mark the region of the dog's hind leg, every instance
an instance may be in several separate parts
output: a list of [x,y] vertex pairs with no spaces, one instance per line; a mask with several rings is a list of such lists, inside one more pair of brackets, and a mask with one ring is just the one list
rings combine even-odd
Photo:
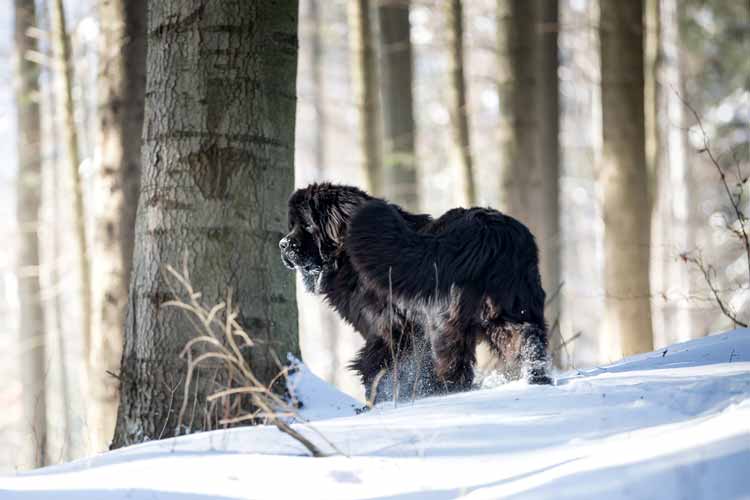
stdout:
[[[451,290],[450,301],[446,309],[428,314],[429,334],[437,377],[449,392],[461,391],[471,388],[474,376],[474,366],[476,359],[476,347],[477,339],[476,330],[474,326],[477,303],[473,294],[454,286]],[[435,305],[433,309],[439,308]]]

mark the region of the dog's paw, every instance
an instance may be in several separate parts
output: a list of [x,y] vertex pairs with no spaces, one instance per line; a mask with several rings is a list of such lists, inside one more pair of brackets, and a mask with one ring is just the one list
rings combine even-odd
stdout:
[[535,374],[527,378],[528,384],[539,385],[553,385],[553,380],[545,374]]

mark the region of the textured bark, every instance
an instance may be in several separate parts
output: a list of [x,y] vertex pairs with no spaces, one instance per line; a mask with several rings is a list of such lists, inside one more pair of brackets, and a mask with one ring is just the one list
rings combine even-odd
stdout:
[[[540,260],[543,285],[549,296],[560,286],[559,162],[559,93],[557,36],[558,32],[558,2],[554,0],[498,0],[498,35],[501,157],[499,209],[525,222],[536,237],[540,250]],[[558,299],[547,311],[547,317],[553,320],[559,315]]]
[[650,212],[645,149],[644,100],[643,0],[623,2],[616,0],[600,0],[600,32],[602,88],[603,140],[603,162],[601,176],[605,230],[605,318],[604,327],[607,332],[604,350],[611,359],[646,351],[653,348],[649,282]]
[[96,179],[99,197],[96,209],[93,259],[96,281],[90,380],[92,396],[89,424],[93,434],[93,445],[97,451],[105,449],[113,433],[117,410],[118,396],[118,380],[110,374],[118,373],[122,353],[123,333],[133,252],[134,230],[140,180],[140,154],[144,99],[146,42],[145,38],[146,0],[100,0],[98,6],[100,22],[99,63],[98,73],[99,125],[97,144],[98,169]]
[[166,265],[180,266],[184,256],[193,286],[202,293],[201,302],[210,306],[226,299],[227,288],[232,290],[233,303],[239,308],[239,322],[258,343],[247,355],[256,375],[267,383],[279,372],[272,353],[283,359],[287,351],[299,356],[296,307],[293,276],[280,264],[277,245],[286,228],[286,200],[293,187],[293,153],[296,98],[297,38],[297,1],[277,2],[155,0],[149,1],[147,70],[141,185],[121,376],[120,404],[113,447],[207,428],[214,419],[205,406],[205,397],[213,388],[211,370],[201,370],[191,385],[190,401],[197,401],[183,429],[177,429],[178,411],[182,404],[186,363],[179,356],[187,341],[198,333],[183,311],[160,306],[173,296],[162,272]]
[[72,89],[72,67],[70,41],[67,33],[64,8],[62,0],[50,0],[50,11],[52,34],[52,43],[55,57],[56,81],[58,86],[56,96],[58,100],[57,111],[61,117],[61,123],[67,155],[67,162],[70,174],[70,183],[72,188],[73,214],[81,283],[80,296],[82,309],[81,330],[84,343],[84,353],[87,363],[90,355],[92,314],[91,270],[87,242],[86,215],[82,183],[79,171],[80,160],[78,138],[74,116],[74,105]]
[[464,55],[463,12],[462,0],[448,0],[446,4],[447,14],[449,47],[450,105],[451,124],[453,140],[457,153],[461,181],[462,203],[466,206],[473,206],[477,203],[472,161],[469,122],[467,103],[464,64]]
[[365,182],[365,189],[373,195],[383,196],[383,181],[380,118],[380,109],[378,97],[378,78],[371,20],[371,6],[369,0],[348,0],[348,14],[351,76],[354,93],[355,105],[359,112],[358,139],[362,157],[363,178]]
[[44,313],[40,297],[39,248],[38,230],[41,201],[41,119],[38,100],[39,94],[39,67],[27,58],[27,52],[38,50],[36,40],[27,34],[29,30],[37,27],[34,1],[15,0],[15,91],[17,106],[18,134],[17,219],[19,227],[18,252],[18,285],[20,308],[20,318],[19,333],[22,346],[20,364],[22,370],[23,398],[25,426],[32,433],[28,438],[33,447],[28,466],[43,466],[47,458],[46,375]]
[[413,60],[409,18],[410,0],[380,2],[378,9],[381,61],[381,91],[383,107],[383,172],[384,194],[387,199],[410,210],[419,210],[418,183],[415,144],[415,124],[413,106]]

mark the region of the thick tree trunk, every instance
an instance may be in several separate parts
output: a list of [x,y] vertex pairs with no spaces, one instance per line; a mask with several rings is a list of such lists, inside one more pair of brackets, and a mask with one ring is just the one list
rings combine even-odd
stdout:
[[[499,84],[501,125],[500,209],[526,223],[536,237],[540,250],[541,275],[545,290],[550,296],[559,288],[561,279],[560,263],[559,184],[559,93],[557,36],[558,32],[558,2],[554,0],[498,0]],[[554,322],[559,314],[559,296],[547,310],[547,317]]]
[[215,389],[208,370],[193,379],[189,399],[197,401],[185,428],[177,429],[178,412],[182,402],[187,363],[179,356],[188,341],[198,334],[183,310],[160,307],[173,296],[163,272],[166,265],[180,266],[185,257],[193,286],[202,293],[201,302],[209,306],[223,301],[229,288],[240,315],[238,320],[257,344],[248,354],[256,376],[267,383],[278,373],[274,352],[283,360],[287,351],[299,356],[294,280],[279,262],[277,245],[286,227],[286,200],[293,187],[293,154],[296,97],[297,37],[297,2],[208,2],[193,0],[153,0],[149,2],[147,72],[142,164],[143,168],[121,374],[120,404],[113,447],[203,429],[213,418],[204,404],[206,395]]
[[35,3],[27,0],[15,0],[15,68],[18,136],[17,219],[19,228],[18,269],[18,284],[20,308],[20,319],[19,332],[22,346],[20,364],[22,370],[24,417],[31,435],[26,437],[33,447],[29,457],[24,457],[19,463],[29,460],[29,466],[43,466],[47,459],[46,363],[45,355],[46,345],[39,268],[39,242],[38,233],[41,199],[41,118],[39,108],[39,67],[26,56],[28,52],[37,50],[36,39],[29,36],[29,30],[37,28]]
[[93,256],[96,282],[90,380],[92,395],[89,427],[94,433],[93,441],[96,451],[106,449],[113,432],[117,412],[118,394],[118,380],[110,374],[118,373],[122,353],[123,335],[130,274],[132,263],[135,220],[140,182],[140,154],[144,99],[146,42],[145,38],[146,0],[100,0],[98,5],[100,22],[99,63],[98,75],[99,123],[97,146],[98,169],[96,178],[99,197],[97,207]]
[[351,76],[354,93],[355,104],[359,112],[358,140],[362,157],[363,178],[366,190],[377,196],[383,195],[383,181],[380,118],[380,109],[378,95],[378,80],[375,51],[373,43],[370,0],[348,0],[348,14]]
[[476,190],[474,178],[471,152],[470,131],[467,104],[464,64],[464,55],[463,12],[462,0],[448,0],[446,4],[449,46],[449,70],[451,95],[450,100],[450,110],[453,141],[457,154],[461,183],[462,203],[468,207],[473,206],[477,203]]
[[418,210],[419,206],[417,168],[415,146],[415,124],[413,108],[413,67],[412,46],[410,38],[409,0],[381,2],[378,8],[381,56],[381,83],[383,110],[384,136],[383,169],[384,195],[391,201],[411,210]]
[[600,32],[602,87],[603,139],[603,162],[601,173],[605,230],[605,318],[604,327],[607,332],[604,352],[613,358],[651,350],[653,346],[649,285],[650,211],[645,149],[644,102],[643,1],[639,0],[624,2],[616,0],[600,0]]
[[90,263],[87,242],[86,215],[82,182],[79,170],[80,160],[78,139],[74,115],[74,105],[72,87],[72,67],[70,43],[66,28],[65,14],[62,0],[51,0],[50,5],[51,15],[52,41],[55,57],[56,81],[58,86],[56,96],[58,100],[57,111],[60,114],[72,190],[74,224],[78,255],[81,285],[80,298],[82,308],[80,326],[84,343],[84,352],[86,361],[88,364],[91,344],[92,304],[91,278]]

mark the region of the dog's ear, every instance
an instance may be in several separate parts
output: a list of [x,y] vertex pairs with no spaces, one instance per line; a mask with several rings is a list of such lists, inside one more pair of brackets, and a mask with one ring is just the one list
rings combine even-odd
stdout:
[[[333,247],[329,250],[335,251],[343,247],[344,242],[349,225],[352,218],[359,207],[366,203],[367,199],[357,193],[330,193],[330,195],[319,198],[313,207],[313,211],[318,214],[320,218],[319,225],[324,237],[329,240],[329,245]],[[325,250],[321,247],[321,254]]]

